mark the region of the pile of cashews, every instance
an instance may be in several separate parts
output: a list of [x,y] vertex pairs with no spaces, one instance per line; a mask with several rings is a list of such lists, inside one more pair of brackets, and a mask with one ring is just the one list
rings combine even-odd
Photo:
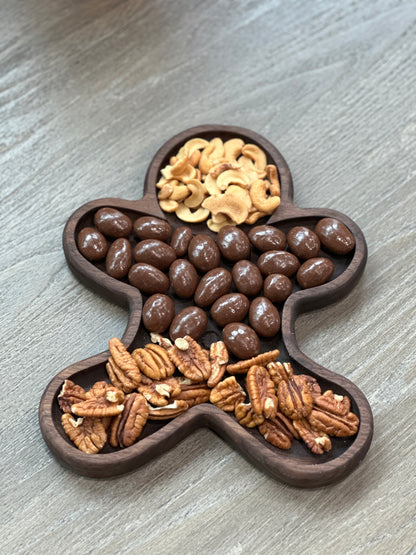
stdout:
[[209,141],[198,137],[189,140],[181,147],[176,155],[171,157],[168,164],[161,171],[161,177],[157,184],[159,204],[162,210],[168,213],[175,213],[178,218],[187,223],[199,223],[207,220],[208,229],[217,233],[221,228],[227,225],[253,224],[259,219],[273,213],[280,203],[280,184],[276,165],[267,164],[266,153],[255,144],[246,144],[241,138],[233,138],[225,142],[217,137]]

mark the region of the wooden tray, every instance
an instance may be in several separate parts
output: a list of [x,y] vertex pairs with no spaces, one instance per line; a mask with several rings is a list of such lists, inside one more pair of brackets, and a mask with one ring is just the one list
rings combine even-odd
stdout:
[[[152,160],[145,178],[144,197],[137,201],[106,198],[92,201],[79,208],[69,219],[63,233],[63,246],[68,265],[81,281],[105,297],[129,309],[129,319],[122,340],[129,350],[149,342],[149,335],[141,324],[142,297],[139,291],[125,282],[111,278],[81,255],[76,244],[76,237],[81,228],[92,223],[94,213],[101,207],[112,207],[123,210],[134,219],[142,215],[152,215],[168,220],[173,228],[183,224],[174,215],[162,213],[157,202],[155,183],[159,180],[160,170],[187,140],[197,136],[209,139],[219,135],[224,141],[234,137],[241,137],[245,142],[257,144],[267,153],[268,162],[277,166],[281,182],[281,204],[266,223],[278,226],[285,231],[295,225],[312,225],[324,217],[334,217],[343,222],[355,236],[356,248],[348,257],[331,257],[335,264],[335,276],[329,283],[311,289],[295,290],[285,303],[282,312],[282,330],[275,339],[263,341],[263,349],[279,348],[281,352],[279,360],[292,362],[296,372],[309,374],[317,378],[322,388],[329,388],[352,399],[352,411],[360,417],[360,427],[357,435],[351,438],[330,438],[334,447],[325,455],[314,455],[300,442],[295,440],[289,451],[283,451],[266,442],[258,431],[242,427],[233,416],[208,403],[196,406],[175,419],[168,421],[148,421],[138,442],[129,448],[118,450],[106,447],[102,453],[95,455],[84,454],[72,444],[63,432],[57,397],[66,378],[88,388],[97,380],[108,380],[105,365],[109,355],[107,351],[71,365],[60,372],[51,380],[42,397],[39,409],[40,426],[46,444],[60,463],[80,474],[96,478],[103,478],[121,474],[135,469],[168,450],[199,427],[210,427],[256,466],[276,479],[299,487],[314,487],[326,485],[344,478],[358,466],[368,451],[373,434],[373,419],[369,403],[359,388],[346,378],[330,371],[312,360],[300,351],[295,336],[295,320],[300,313],[327,305],[340,299],[350,292],[363,273],[367,256],[365,239],[359,227],[345,215],[329,209],[303,209],[293,205],[293,186],[289,168],[279,151],[264,138],[249,130],[231,126],[203,125],[182,132],[165,143]],[[211,233],[204,223],[191,225],[195,233]]]

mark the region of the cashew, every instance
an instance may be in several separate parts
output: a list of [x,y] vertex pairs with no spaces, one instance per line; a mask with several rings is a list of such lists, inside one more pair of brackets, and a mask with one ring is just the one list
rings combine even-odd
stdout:
[[267,165],[266,168],[266,173],[270,183],[269,189],[272,196],[280,196],[280,183],[278,175],[276,166],[274,165]]
[[180,202],[189,197],[190,193],[190,191],[186,185],[182,184],[174,187],[172,193],[169,198],[170,200],[174,200]]
[[220,223],[215,223],[212,218],[207,221],[207,227],[212,231],[216,233],[223,227],[231,225],[236,225],[235,223],[227,218],[222,222]]
[[228,219],[226,215],[220,212],[219,212],[215,214],[212,214],[212,218],[213,223],[218,224],[228,221]]
[[173,191],[173,186],[169,183],[165,183],[158,193],[158,199],[161,200],[165,200],[169,198]]
[[178,153],[179,158],[187,157],[191,157],[195,151],[198,151],[205,148],[209,143],[207,140],[197,137],[189,140],[182,146]]
[[217,179],[222,172],[232,169],[237,171],[238,167],[238,166],[227,161],[223,161],[211,167],[209,174],[210,175],[215,179]]
[[217,184],[220,190],[226,190],[230,184],[234,184],[244,188],[246,188],[249,186],[250,182],[245,173],[240,170],[227,170],[220,174],[217,180]]
[[160,199],[159,204],[162,210],[168,213],[172,213],[176,211],[178,209],[179,205],[180,204],[176,201],[172,200],[161,200]]
[[208,197],[202,204],[203,207],[208,209],[214,215],[221,213],[225,214],[237,224],[240,224],[244,222],[248,215],[251,204],[250,198],[247,191],[237,186],[231,185],[224,194]]
[[249,158],[254,161],[255,167],[260,170],[265,170],[267,163],[267,159],[265,154],[263,150],[256,145],[252,144],[247,144],[243,146],[242,151],[243,155]]
[[238,164],[241,170],[247,175],[248,179],[252,182],[257,179],[262,179],[266,177],[266,172],[263,170],[258,170],[251,159],[245,156],[240,156],[237,161]]
[[211,154],[210,157],[213,161],[224,156],[224,146],[223,142],[220,138],[216,137],[209,142],[214,145],[214,149]]
[[190,165],[194,167],[198,165],[201,156],[201,152],[198,150],[196,150],[188,157]]
[[177,208],[175,212],[178,217],[183,221],[190,223],[198,223],[203,221],[207,219],[209,215],[209,210],[204,208],[200,208],[194,212],[190,212],[192,211],[182,203]]
[[229,140],[224,143],[224,157],[231,162],[235,163],[237,158],[241,153],[244,145],[244,141],[238,138],[234,138]]
[[173,166],[167,166],[161,170],[162,175],[167,179],[175,178],[184,181],[184,178],[193,178],[195,175],[195,168],[189,164],[188,158],[183,158],[175,163]]
[[203,175],[204,174],[208,174],[209,171],[212,165],[212,161],[210,160],[210,156],[213,151],[214,151],[215,145],[211,143],[209,143],[203,151],[202,150],[201,157],[199,163],[199,168]]
[[256,210],[250,213],[245,221],[245,223],[251,225],[257,222],[258,220],[259,219],[268,215],[266,213],[259,211]]
[[169,164],[173,166],[178,160],[179,159],[175,156],[172,156],[169,160]]
[[185,206],[189,208],[199,208],[205,198],[205,189],[202,183],[196,180],[192,180],[192,183],[189,183],[187,187],[191,194],[184,202]]
[[206,190],[210,195],[220,194],[221,192],[217,184],[217,181],[209,174],[205,177],[205,182],[204,182]]
[[251,185],[250,192],[250,197],[254,207],[263,212],[270,214],[280,205],[280,197],[274,196],[267,197],[267,185],[265,181],[258,179]]

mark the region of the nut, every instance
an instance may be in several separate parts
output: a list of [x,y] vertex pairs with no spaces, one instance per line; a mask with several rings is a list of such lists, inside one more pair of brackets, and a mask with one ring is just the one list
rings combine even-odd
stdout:
[[124,393],[129,393],[137,387],[138,381],[141,377],[137,367],[137,378],[133,382],[122,369],[117,366],[113,358],[114,357],[109,357],[106,367],[107,373],[109,377],[112,384],[116,387],[123,390]]
[[293,369],[290,363],[282,363],[277,361],[268,363],[266,367],[273,382],[276,389],[281,381],[286,381],[293,376]]
[[218,383],[211,391],[210,398],[210,402],[212,403],[221,409],[228,412],[233,412],[238,404],[244,402],[246,395],[244,391],[237,381],[235,377],[231,376]]
[[274,418],[266,419],[259,427],[259,431],[268,442],[277,447],[286,450],[290,448],[292,443],[293,437],[299,438],[299,435],[289,420],[282,414],[278,412]]
[[266,168],[266,173],[267,177],[270,182],[270,184],[269,189],[272,196],[279,196],[280,198],[281,193],[279,177],[278,176],[277,169],[275,165],[267,165]]
[[318,407],[335,415],[345,416],[350,410],[351,402],[350,404],[350,399],[346,396],[335,395],[332,390],[327,390],[321,395],[314,397],[314,404]]
[[133,393],[127,396],[125,406],[117,430],[117,437],[120,447],[127,447],[132,445],[139,437],[147,420],[149,413],[149,408],[145,398],[139,393]]
[[138,390],[150,404],[157,406],[164,406],[168,405],[172,397],[174,397],[180,393],[181,389],[177,380],[173,377],[167,378],[163,380],[153,380],[144,375],[142,377],[142,383],[138,386]]
[[192,384],[181,385],[181,392],[176,396],[175,400],[182,400],[187,402],[189,407],[190,408],[198,404],[201,404],[209,401],[211,389],[205,384],[198,384],[190,383]]
[[256,145],[252,144],[247,144],[242,147],[242,154],[253,161],[256,169],[261,170],[265,170],[267,163],[267,159],[265,154],[263,150]]
[[[140,381],[140,372],[136,362],[130,353],[126,349],[123,343],[117,338],[113,337],[113,338],[109,340],[109,349],[114,361],[117,366],[133,384],[137,385]],[[123,381],[118,375],[119,380],[123,383]]]
[[241,187],[245,189],[249,187],[250,181],[246,174],[242,170],[238,169],[229,169],[219,175],[217,179],[217,185],[221,191],[227,190],[229,186],[233,184]]
[[259,416],[263,416],[267,419],[273,418],[277,415],[278,400],[275,394],[274,385],[265,367],[254,365],[248,370],[246,381],[246,387],[254,413]]
[[178,202],[174,200],[160,200],[159,203],[160,207],[164,212],[171,213],[176,212],[180,206]]
[[205,188],[201,181],[194,179],[187,185],[188,191],[192,194],[184,201],[184,205],[189,208],[195,209],[200,207],[205,198]]
[[329,437],[323,432],[315,431],[307,420],[302,418],[303,419],[295,420],[293,421],[293,425],[299,434],[302,439],[310,450],[315,454],[322,454],[330,450],[332,445]]
[[314,408],[308,418],[308,420],[314,430],[324,432],[330,436],[343,437],[347,437],[355,435],[357,433],[359,425],[359,418],[351,412],[344,415],[335,414],[331,412],[317,408]]
[[220,381],[224,375],[229,358],[228,352],[225,344],[223,341],[213,342],[210,346],[209,358],[211,365],[211,374],[208,379],[207,385],[212,388],[216,386]]
[[258,355],[250,359],[240,361],[234,364],[228,365],[226,369],[228,373],[233,374],[247,373],[247,372],[251,366],[258,365],[262,366],[275,360],[279,356],[280,352],[278,349],[276,349]]
[[252,407],[251,403],[245,403],[241,402],[236,405],[235,410],[235,415],[241,425],[249,428],[253,428],[263,423],[264,421],[264,416],[260,415],[256,415]]
[[306,381],[302,376],[293,375],[287,381],[283,380],[278,384],[278,397],[280,410],[287,416],[295,420],[308,417],[307,416],[311,413],[313,402],[312,396]]
[[234,138],[229,140],[224,143],[224,157],[232,163],[236,162],[242,151],[244,145],[244,141],[238,138]]
[[238,225],[243,223],[247,217],[251,203],[248,191],[235,185],[231,185],[227,189],[224,194],[214,195],[204,200],[202,206],[210,212],[214,214],[220,213],[226,215]]
[[[193,381],[198,382],[206,381],[211,376],[211,366],[207,355],[199,344],[189,336],[184,336],[186,337],[176,339],[174,347],[168,351],[169,358],[182,374]],[[179,339],[183,339],[184,341],[178,343]]]
[[[175,210],[172,210],[172,212],[175,212],[178,218],[188,223],[199,223],[206,220],[209,215],[209,210],[204,207],[198,208],[195,212],[191,212],[191,210],[186,205],[182,203],[177,206]],[[162,210],[164,209],[160,203]]]
[[97,454],[104,446],[107,440],[107,433],[101,420],[97,418],[78,418],[76,421],[70,413],[64,413],[61,418],[61,422],[64,430],[67,435],[76,446],[77,448],[86,453],[91,454]]
[[72,405],[72,413],[78,416],[87,417],[101,418],[109,416],[113,416],[122,412],[124,407],[124,393],[116,387],[108,385],[106,382],[96,382],[92,388],[86,393],[86,400]]
[[133,357],[142,372],[148,377],[155,380],[161,380],[173,375],[175,368],[169,358],[167,351],[162,346],[151,343],[142,348],[135,349],[132,354]]
[[174,402],[166,406],[162,407],[149,407],[149,420],[162,420],[174,418],[179,415],[186,411],[189,407],[188,403],[183,400],[175,400]]
[[252,202],[254,207],[258,209],[258,210],[267,214],[271,214],[280,204],[280,196],[267,196],[268,187],[266,181],[259,179],[253,182],[250,188],[250,198]]
[[58,396],[58,402],[60,407],[62,411],[66,413],[70,413],[73,405],[81,402],[86,400],[86,391],[80,386],[76,384],[70,380],[65,380],[63,386],[59,395]]

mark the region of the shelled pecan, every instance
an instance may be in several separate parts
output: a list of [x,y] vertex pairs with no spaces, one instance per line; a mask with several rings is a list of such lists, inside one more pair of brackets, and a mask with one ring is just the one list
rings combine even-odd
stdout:
[[170,360],[167,351],[162,346],[151,343],[142,348],[135,349],[132,354],[133,357],[141,371],[148,377],[155,380],[159,380],[167,378],[173,375],[175,371],[175,367]]
[[81,402],[86,400],[86,391],[82,387],[67,379],[64,383],[60,393],[58,396],[58,402],[61,409],[66,413],[70,413],[73,405]]
[[86,394],[86,400],[80,402],[72,405],[71,412],[77,416],[101,418],[109,416],[113,416],[122,412],[124,407],[124,393],[119,389],[104,382],[96,382],[92,388]]
[[310,413],[312,409],[313,401],[309,388],[305,379],[298,375],[294,375],[287,380],[282,380],[278,386],[278,397],[280,410],[287,416],[293,419],[298,419],[307,417]]
[[265,419],[263,415],[257,415],[254,411],[251,403],[247,403],[241,402],[236,405],[235,410],[235,415],[240,424],[244,426],[249,428],[253,428],[263,423]]
[[104,446],[107,440],[107,433],[103,423],[99,418],[77,418],[76,421],[70,413],[64,413],[61,419],[62,425],[65,432],[78,449],[89,454],[97,454]]
[[243,402],[246,396],[245,392],[239,384],[234,376],[221,380],[211,391],[210,398],[210,402],[225,411],[230,412],[234,411],[238,403]]
[[211,366],[207,354],[197,342],[189,336],[185,336],[184,338],[176,339],[173,347],[168,352],[169,358],[182,374],[193,381],[207,381],[211,374]]
[[248,371],[251,366],[257,365],[264,366],[273,361],[279,356],[280,352],[278,349],[276,349],[258,355],[249,359],[240,361],[237,363],[228,365],[226,369],[229,374],[244,374]]
[[273,382],[266,368],[262,366],[253,365],[248,371],[246,379],[246,388],[255,414],[259,416],[263,415],[267,419],[275,417],[277,412],[278,404],[278,400],[275,391]]

